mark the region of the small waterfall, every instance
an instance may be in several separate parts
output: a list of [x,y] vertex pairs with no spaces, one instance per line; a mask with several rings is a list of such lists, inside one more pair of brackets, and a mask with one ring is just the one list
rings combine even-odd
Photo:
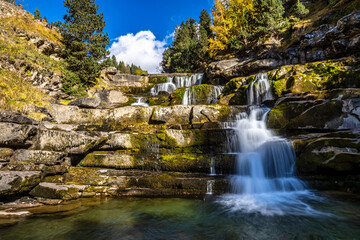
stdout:
[[221,94],[224,88],[224,86],[213,86],[212,93],[213,97],[212,95],[213,99],[212,98],[211,103],[216,103],[218,98]]
[[190,76],[181,76],[169,77],[168,76],[167,81],[168,82],[155,84],[151,89],[150,91],[151,95],[155,96],[162,92],[165,92],[170,93],[181,87],[188,87],[201,84],[203,76],[203,74],[194,74]]
[[138,101],[136,102],[131,104],[131,106],[138,106],[147,107],[149,106],[145,101],[143,97],[133,97]]
[[159,95],[160,92],[165,92],[170,93],[176,90],[177,88],[177,86],[173,83],[173,79],[175,78],[169,77],[167,78],[167,82],[163,83],[159,83],[154,85],[151,89],[150,91],[151,95],[155,96]]
[[210,167],[210,176],[215,176],[216,175],[215,164],[215,159],[213,158],[211,158]]
[[267,100],[272,100],[273,98],[271,91],[270,83],[269,82],[267,73],[262,73],[257,75],[256,74],[255,80],[251,83],[248,91],[248,95],[247,99],[248,105],[259,105],[263,102]]
[[206,194],[208,195],[212,195],[213,193],[213,186],[215,182],[215,180],[208,180],[207,183],[207,190]]

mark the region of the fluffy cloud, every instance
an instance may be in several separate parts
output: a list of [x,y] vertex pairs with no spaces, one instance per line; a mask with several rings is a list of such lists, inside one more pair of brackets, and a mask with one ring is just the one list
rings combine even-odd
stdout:
[[160,67],[160,63],[162,59],[162,55],[165,48],[166,43],[166,39],[162,41],[157,40],[154,34],[150,31],[141,31],[135,34],[130,33],[126,35],[118,37],[112,44],[109,50],[111,55],[115,55],[118,61],[123,61],[128,64],[134,64],[151,73],[157,73],[161,71]]

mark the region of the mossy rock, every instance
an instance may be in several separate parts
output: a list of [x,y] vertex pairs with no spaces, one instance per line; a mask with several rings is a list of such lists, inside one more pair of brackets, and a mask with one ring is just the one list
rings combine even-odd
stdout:
[[326,138],[328,135],[318,139],[312,139],[308,140],[306,145],[298,152],[298,159],[296,163],[297,168],[300,173],[309,175],[312,174],[316,174],[320,175],[323,174],[331,176],[345,176],[348,174],[358,174],[360,169],[359,165],[360,161],[360,145],[357,140],[357,138]]
[[184,94],[186,90],[186,87],[181,87],[183,88],[179,88],[172,92],[170,96],[170,105],[177,105],[182,104],[182,99],[183,101]]
[[290,102],[282,103],[277,106],[270,111],[268,115],[267,123],[270,128],[279,129],[303,129],[307,128],[312,129],[322,129],[326,127],[336,129],[342,124],[340,118],[342,114],[342,107],[343,105],[341,101],[330,101],[326,102],[310,101],[305,102]]

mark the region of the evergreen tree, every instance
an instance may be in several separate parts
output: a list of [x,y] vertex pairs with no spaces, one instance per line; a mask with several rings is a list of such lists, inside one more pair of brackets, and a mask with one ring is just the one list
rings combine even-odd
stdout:
[[105,25],[102,13],[97,13],[98,9],[98,5],[95,5],[95,0],[64,0],[64,5],[67,9],[67,13],[64,17],[64,23],[60,24],[59,28],[62,35],[65,48],[64,56],[68,66],[67,69],[71,74],[65,74],[64,88],[65,92],[72,93],[73,89],[83,89],[93,85],[96,83],[96,78],[99,77],[100,71],[100,66],[99,61],[105,58],[108,54],[106,47],[109,43],[108,35],[103,32]]
[[212,36],[211,25],[211,18],[208,12],[204,9],[203,9],[200,14],[199,20],[200,18],[199,25],[206,31],[207,37],[208,38],[210,38]]
[[48,22],[47,17],[45,15],[43,19],[44,22]]
[[36,10],[34,12],[34,19],[37,20],[42,20],[42,17],[40,12],[36,7]]
[[276,33],[280,29],[286,26],[287,21],[284,17],[285,13],[285,9],[283,5],[283,0],[255,0],[255,6],[257,10],[257,16],[256,31],[258,34],[258,36],[270,35]]

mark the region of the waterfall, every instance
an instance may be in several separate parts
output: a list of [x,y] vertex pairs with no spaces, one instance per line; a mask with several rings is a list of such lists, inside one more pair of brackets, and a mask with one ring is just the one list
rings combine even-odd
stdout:
[[200,99],[196,91],[196,85],[194,85],[189,87],[185,90],[182,102],[182,105],[187,105],[204,104],[216,103],[217,99],[221,94],[224,88],[224,86],[218,86],[210,85],[210,90],[203,96],[203,99]]
[[232,193],[249,194],[266,193],[280,191],[284,192],[289,191],[298,191],[305,190],[305,186],[303,182],[294,177],[295,154],[292,145],[285,139],[275,136],[271,131],[266,128],[266,114],[269,109],[253,106],[251,106],[249,115],[245,114],[237,121],[237,125],[235,130],[239,145],[237,150],[239,151],[236,158],[236,175],[231,178]]
[[151,95],[155,96],[159,94],[161,92],[165,92],[170,93],[181,87],[189,87],[195,85],[200,85],[202,81],[203,75],[204,74],[193,74],[189,76],[181,76],[169,77],[168,76],[167,81],[168,82],[155,84],[151,89],[150,91]]
[[145,101],[143,97],[133,97],[138,101],[136,102],[131,104],[131,106],[138,106],[147,107],[149,106]]
[[150,91],[151,95],[155,96],[159,94],[161,92],[165,92],[170,93],[176,90],[177,88],[178,87],[174,84],[173,79],[172,77],[168,77],[167,80],[167,82],[163,83],[159,83],[154,85],[151,89]]
[[295,177],[295,154],[292,144],[285,139],[277,136],[270,130],[266,126],[266,118],[267,114],[270,109],[260,106],[263,101],[272,99],[269,82],[266,74],[258,74],[255,79],[251,84],[248,94],[249,109],[249,113],[243,112],[237,118],[234,130],[235,134],[229,138],[229,153],[236,153],[236,159],[235,174],[230,177],[231,193],[222,196],[219,202],[233,210],[238,210],[248,212],[259,212],[265,215],[276,215],[291,214],[311,214],[315,212],[310,206],[300,199],[312,195],[307,191],[305,183]]
[[273,98],[269,81],[268,80],[268,76],[265,72],[260,74],[256,75],[255,79],[250,85],[247,98],[248,105],[259,105],[263,102],[267,100],[272,100]]

